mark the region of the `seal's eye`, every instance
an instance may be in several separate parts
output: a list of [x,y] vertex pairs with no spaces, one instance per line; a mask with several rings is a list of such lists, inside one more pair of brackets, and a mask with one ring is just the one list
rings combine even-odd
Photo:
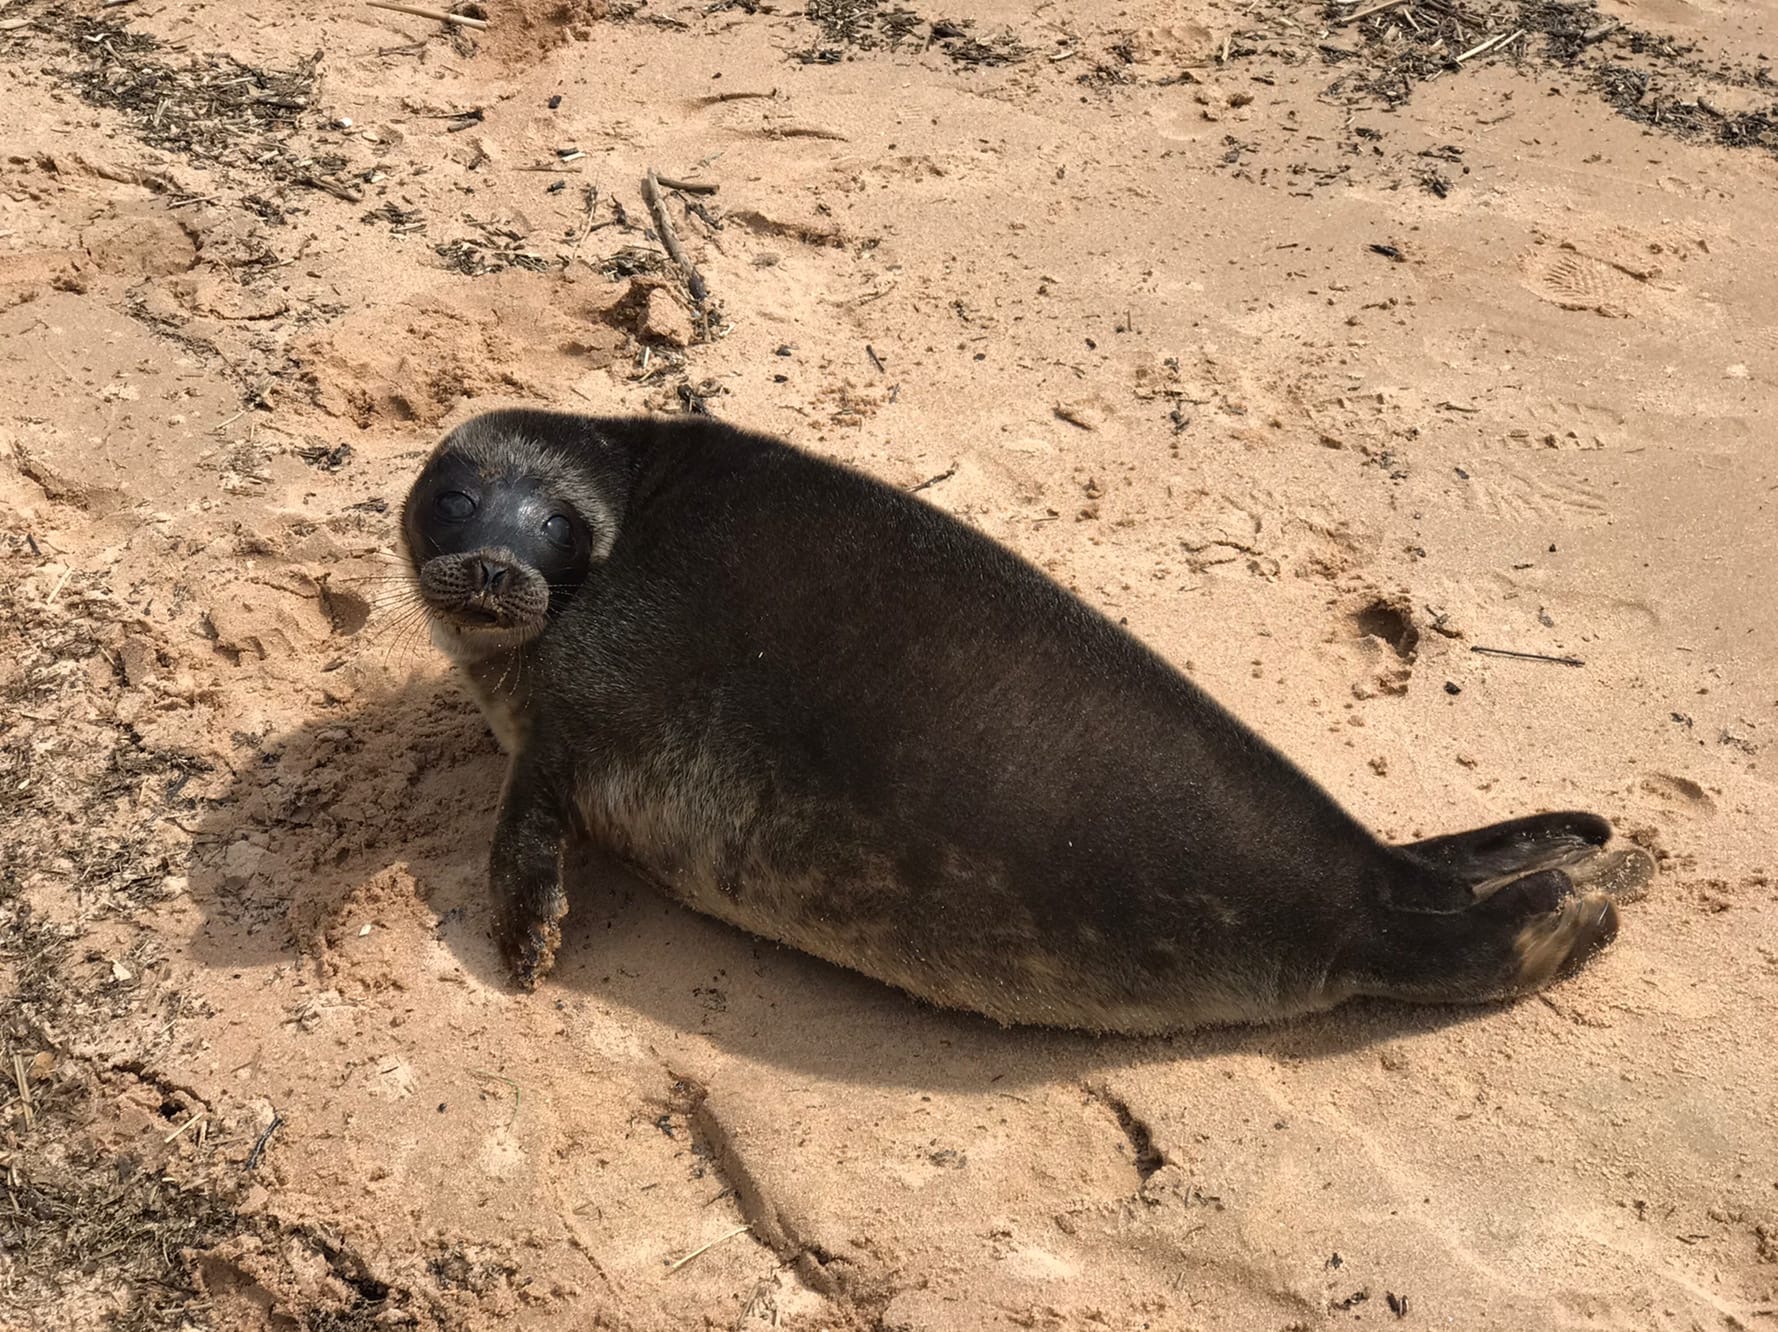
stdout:
[[435,507],[439,515],[448,520],[455,521],[462,521],[473,515],[477,507],[473,498],[462,491],[448,491],[440,494],[435,501]]
[[564,550],[571,549],[573,545],[573,528],[568,518],[560,514],[553,514],[542,525],[543,536],[552,544]]

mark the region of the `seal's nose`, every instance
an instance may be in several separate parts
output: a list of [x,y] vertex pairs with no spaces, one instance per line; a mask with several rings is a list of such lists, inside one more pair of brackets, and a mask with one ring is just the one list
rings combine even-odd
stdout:
[[509,571],[505,565],[485,558],[477,557],[470,561],[470,574],[473,587],[476,591],[490,595],[496,595],[500,592]]

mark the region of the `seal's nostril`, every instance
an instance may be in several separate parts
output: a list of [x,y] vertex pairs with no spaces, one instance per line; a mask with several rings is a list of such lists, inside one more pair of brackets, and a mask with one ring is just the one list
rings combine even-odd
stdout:
[[474,573],[478,589],[485,592],[495,593],[500,591],[508,572],[507,567],[486,559],[477,559],[475,563]]

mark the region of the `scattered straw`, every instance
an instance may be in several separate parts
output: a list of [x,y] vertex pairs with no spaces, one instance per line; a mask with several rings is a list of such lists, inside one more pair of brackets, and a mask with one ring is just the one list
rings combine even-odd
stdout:
[[195,1113],[183,1124],[164,1136],[163,1142],[170,1144],[206,1117],[205,1112],[200,1111]]
[[714,1247],[751,1230],[751,1224],[744,1224],[710,1241],[670,1264],[666,1274],[672,1275]]
[[35,1111],[31,1095],[29,1074],[23,1056],[15,1052],[13,1056],[13,1071],[20,1104],[27,1130],[34,1124]]

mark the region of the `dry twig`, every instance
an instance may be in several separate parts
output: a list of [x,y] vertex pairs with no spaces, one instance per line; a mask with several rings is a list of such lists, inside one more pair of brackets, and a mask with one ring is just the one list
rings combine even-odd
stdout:
[[434,9],[394,2],[390,0],[365,0],[369,7],[483,31],[490,25],[484,20]]
[[701,307],[708,294],[707,286],[701,275],[684,252],[665,206],[665,202],[660,193],[661,185],[658,174],[650,167],[643,183],[645,200],[663,245],[669,255],[684,274],[693,301]]
[[1337,20],[1334,26],[1347,26],[1379,13],[1395,8],[1409,0],[1381,0],[1380,3],[1373,4]]
[[668,1275],[673,1274],[715,1246],[751,1230],[751,1223],[738,1227],[712,1240],[672,1263],[667,1270]]
[[1553,655],[1516,650],[1472,645],[1471,652],[1477,654],[1505,657],[1514,659],[1547,662],[1574,667],[1584,666],[1584,660],[1575,657]]

